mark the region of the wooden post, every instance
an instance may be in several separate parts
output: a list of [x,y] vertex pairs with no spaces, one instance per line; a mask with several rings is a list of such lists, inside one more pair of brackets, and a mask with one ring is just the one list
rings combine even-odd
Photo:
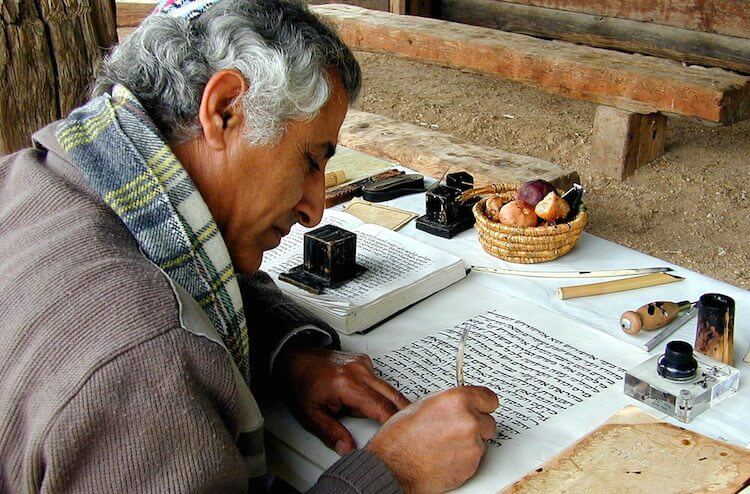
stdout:
[[406,6],[407,0],[389,0],[389,12],[397,14],[402,14],[400,15],[406,14]]
[[9,0],[2,3],[0,19],[0,106],[0,155],[12,152],[30,145],[30,135],[39,128],[64,116],[87,99],[94,67],[101,58],[103,50],[117,43],[114,0],[84,2],[79,0]]
[[609,106],[599,106],[596,111],[591,147],[591,164],[593,168],[603,172],[608,175],[622,180],[633,174],[636,168],[641,165],[649,162],[663,154],[665,146],[667,117],[659,113],[643,114],[634,113]]
[[[429,17],[433,14],[432,0],[389,0],[389,12],[397,14],[403,14],[416,16]],[[360,2],[352,2],[351,0],[344,3],[357,4],[358,6]]]

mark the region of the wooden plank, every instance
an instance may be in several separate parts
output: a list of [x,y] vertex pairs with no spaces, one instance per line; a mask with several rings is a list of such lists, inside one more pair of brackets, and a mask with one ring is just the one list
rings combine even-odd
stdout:
[[683,61],[687,63],[725,68],[744,73],[750,73],[750,39],[726,36],[643,22],[566,11],[493,0],[442,0],[441,19],[517,33],[633,52],[643,53]]
[[137,27],[120,27],[117,29],[118,35],[118,39],[121,41],[127,36],[133,32],[136,28]]
[[638,167],[649,162],[663,154],[666,140],[666,131],[667,117],[658,113],[646,115],[634,113],[607,106],[598,106],[596,113],[591,143],[591,163],[592,167],[610,176],[622,180],[633,174]]
[[[121,2],[117,1],[117,27],[136,27],[141,23],[144,18],[152,12],[157,2],[144,3],[134,2]],[[407,0],[354,0],[349,3],[368,9],[382,11],[389,11],[391,1],[401,1],[405,2]],[[318,5],[330,3],[330,0],[308,0],[304,3],[311,5]],[[429,16],[429,9],[427,13],[409,12],[411,14]],[[413,0],[414,3],[418,3],[417,0]],[[418,12],[425,12],[423,10]]]
[[349,109],[340,133],[340,145],[374,156],[395,161],[426,175],[439,179],[447,168],[451,171],[467,171],[474,176],[476,185],[507,182],[522,182],[533,179],[541,178],[551,182],[564,190],[581,180],[576,172],[537,158],[513,154],[492,148],[476,145],[450,135],[433,131],[414,125],[394,120],[378,115]]
[[508,0],[515,3],[591,14],[601,16],[614,17],[677,27],[687,29],[739,37],[750,38],[750,1],[743,0],[605,0]]
[[139,25],[145,17],[151,13],[155,7],[156,2],[148,3],[126,2],[117,2],[117,27],[135,27]]
[[[358,6],[363,8],[380,11],[388,12],[390,7],[390,0],[349,0],[338,3],[344,3]],[[303,0],[309,5],[319,5],[331,3],[331,0]]]
[[676,62],[659,58],[588,47],[560,41],[548,41],[517,34],[439,20],[369,11],[356,7],[340,5],[327,5],[313,8],[334,24],[346,43],[354,49],[394,54],[416,60],[497,76],[576,99],[587,100],[644,114],[659,111],[726,125],[750,117],[750,78],[717,68],[685,67]]

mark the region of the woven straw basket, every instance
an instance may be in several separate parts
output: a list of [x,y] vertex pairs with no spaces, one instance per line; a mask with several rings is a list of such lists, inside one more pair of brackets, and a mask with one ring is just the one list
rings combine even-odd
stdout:
[[[577,215],[572,221],[549,226],[521,227],[507,226],[488,218],[485,212],[486,197],[473,206],[473,213],[476,219],[475,225],[480,243],[486,252],[501,259],[515,263],[530,264],[550,261],[562,256],[571,250],[580,236],[588,220],[588,216],[582,203]],[[464,199],[486,194],[500,195],[507,202],[515,199],[517,190],[522,185],[519,183],[501,183],[471,190],[464,194]]]

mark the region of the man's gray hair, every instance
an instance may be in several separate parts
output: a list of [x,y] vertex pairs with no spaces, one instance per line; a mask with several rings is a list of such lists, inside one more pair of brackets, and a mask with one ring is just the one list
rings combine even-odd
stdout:
[[356,99],[361,85],[361,72],[355,57],[331,28],[312,13],[305,5],[294,0],[224,0],[207,8],[205,12],[192,21],[163,14],[151,15],[107,57],[100,68],[93,90],[95,96],[108,91],[113,84],[123,84],[137,97],[166,139],[173,142],[184,142],[200,135],[201,129],[198,114],[202,93],[210,77],[222,69],[238,69],[246,80],[249,88],[241,101],[246,124],[245,135],[252,144],[270,144],[278,141],[288,121],[312,119],[327,102],[331,92],[328,70],[333,70],[340,76],[350,103]]

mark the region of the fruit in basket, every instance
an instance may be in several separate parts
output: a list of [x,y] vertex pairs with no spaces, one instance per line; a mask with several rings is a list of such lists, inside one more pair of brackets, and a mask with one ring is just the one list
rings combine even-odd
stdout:
[[487,199],[485,206],[485,211],[487,215],[491,220],[498,221],[498,216],[501,209],[504,203],[503,199],[500,195],[496,195]]
[[567,201],[560,197],[557,192],[553,191],[545,196],[542,200],[538,202],[534,209],[535,212],[538,216],[546,221],[553,222],[566,218],[570,211],[570,207]]
[[538,218],[532,206],[521,200],[513,200],[504,205],[500,210],[498,215],[498,219],[503,225],[521,227],[537,226]]
[[517,199],[525,202],[533,208],[544,198],[551,192],[556,191],[555,187],[550,183],[541,179],[528,181],[522,184],[517,193]]

